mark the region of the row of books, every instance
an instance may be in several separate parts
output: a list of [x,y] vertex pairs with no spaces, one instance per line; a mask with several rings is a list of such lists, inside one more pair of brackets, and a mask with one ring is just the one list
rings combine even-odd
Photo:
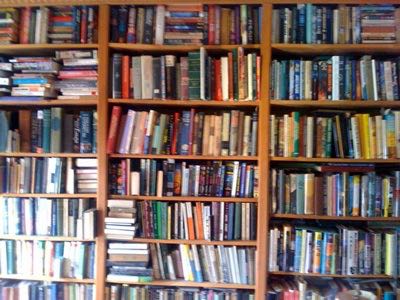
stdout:
[[22,158],[8,157],[2,157],[0,160],[0,193],[66,193],[70,194],[79,193],[96,193],[97,189],[97,159],[82,158],[78,158],[74,160],[70,158],[57,158],[51,157],[47,158],[26,157]]
[[272,43],[279,43],[335,44],[384,43],[395,43],[400,41],[400,31],[398,25],[400,18],[400,9],[392,5],[362,5],[358,6],[340,5],[336,7],[329,5],[319,5],[308,3],[295,6],[277,7],[273,9],[272,16]]
[[11,59],[3,58],[0,66],[1,94],[0,100],[38,100],[46,98],[73,99],[95,99],[98,94],[97,85],[97,67],[98,63],[97,56],[97,50],[68,50],[64,51],[57,51],[55,56],[37,57],[29,57],[25,56],[10,58]]
[[216,57],[210,57],[202,46],[199,51],[189,52],[187,56],[178,57],[174,55],[154,56],[147,55],[135,56],[123,55],[115,52],[112,57],[111,84],[111,98],[156,99],[209,100],[227,101],[240,100],[258,100],[260,95],[260,87],[261,57],[255,53],[245,53],[242,47],[236,48],[224,55]]
[[[388,173],[375,173],[373,166],[362,167],[349,165],[350,166],[327,166],[328,172],[318,173],[299,173],[299,170],[271,169],[271,189],[272,213],[291,214],[303,214],[337,216],[387,217],[400,217],[400,196],[398,192],[400,189],[400,171],[395,171]],[[324,169],[323,165],[320,169]]]
[[169,297],[173,299],[207,299],[211,300],[226,299],[234,299],[251,300],[255,299],[253,292],[247,291],[227,289],[223,290],[203,289],[197,288],[169,288],[153,287],[151,286],[147,287],[120,285],[114,284],[108,287],[110,296],[107,300],[118,300],[141,299],[147,300],[156,299],[163,299]]
[[79,300],[94,300],[94,286],[88,284],[66,283],[47,283],[32,281],[22,281],[2,280],[0,283],[0,295],[2,295],[2,299],[6,300],[23,299],[35,300],[58,299],[56,298],[68,300],[72,299]]
[[231,5],[227,6],[215,5],[204,5],[195,3],[191,4],[171,4],[166,5],[148,6],[111,6],[111,17],[110,38],[111,42],[128,43],[157,44],[175,45],[188,44],[194,44],[198,45],[205,44],[260,44],[261,22],[262,11],[260,6],[252,5]]
[[348,296],[358,290],[368,296],[372,294],[376,296],[376,299],[386,299],[395,300],[399,292],[393,283],[388,281],[377,281],[340,279],[324,278],[298,278],[294,279],[284,278],[277,279],[275,278],[270,282],[266,300],[276,300],[280,299],[285,300],[293,299],[297,300],[306,299],[333,299]]
[[280,116],[274,114],[270,116],[270,153],[272,156],[291,157],[319,157],[326,158],[328,157],[364,159],[372,159],[376,158],[381,159],[400,158],[400,111],[382,110],[381,114],[373,113],[355,113],[348,111],[337,111],[319,110],[304,114],[296,111]]
[[153,154],[206,155],[222,156],[234,155],[253,156],[257,154],[258,112],[246,112],[237,110],[225,111],[217,113],[198,112],[194,109],[173,113],[153,110],[147,111],[137,111],[130,109],[123,116],[121,106],[114,106],[112,112],[107,143],[107,153]]
[[399,267],[398,254],[398,238],[399,232],[389,227],[379,226],[360,229],[339,225],[335,227],[319,227],[295,226],[285,224],[273,226],[269,231],[269,271],[280,271],[305,273],[354,275],[359,274],[385,274],[391,276],[396,276]]
[[205,196],[228,197],[258,197],[258,166],[247,162],[231,161],[227,162],[217,161],[212,161],[197,163],[177,162],[173,159],[158,161],[159,160],[142,159],[134,161],[128,160],[114,160],[110,162],[109,171],[109,186],[110,194],[124,195],[165,196]]
[[2,25],[0,29],[0,43],[5,44],[19,43],[22,44],[33,44],[54,43],[58,44],[63,43],[97,43],[97,11],[96,7],[86,6],[76,6],[46,7],[42,7],[3,8],[0,11],[0,21]]
[[400,99],[400,63],[399,58],[373,58],[369,55],[365,55],[358,59],[346,56],[317,57],[312,60],[305,60],[301,59],[291,60],[273,60],[271,68],[271,99],[278,100],[373,100],[386,100],[391,101]]
[[48,276],[58,278],[76,278],[80,279],[87,278],[94,278],[94,270],[95,244],[87,242],[58,242],[38,240],[29,241],[19,240],[0,240],[0,263],[0,274],[5,275],[17,274],[21,276]]
[[97,111],[86,111],[64,112],[64,108],[60,107],[53,107],[49,109],[9,111],[0,110],[0,152],[22,152],[45,153],[73,152],[82,153],[96,153],[97,149]]
[[59,199],[37,198],[9,198],[3,197],[0,202],[0,235],[27,235],[75,237],[83,239],[92,239],[96,236],[97,224],[97,212],[92,203],[93,199]]
[[[122,201],[124,204],[118,204],[120,209],[116,210],[115,208],[119,200],[108,200],[108,207],[110,210],[106,219],[106,228],[105,232],[108,238],[108,224],[112,221],[120,223],[136,222],[136,237],[163,239],[204,240],[255,240],[257,232],[256,225],[257,206],[253,203],[212,202],[210,203],[175,202],[153,201],[143,201],[135,203],[135,201]],[[126,231],[121,234],[127,235]]]

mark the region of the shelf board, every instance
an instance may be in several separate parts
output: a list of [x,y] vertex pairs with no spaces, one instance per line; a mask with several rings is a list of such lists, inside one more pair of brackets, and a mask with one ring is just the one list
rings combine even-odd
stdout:
[[149,99],[108,99],[108,102],[112,104],[128,105],[137,106],[153,106],[185,107],[191,107],[189,108],[198,107],[221,107],[225,108],[240,107],[259,107],[259,101],[227,101],[205,100],[171,100]]
[[250,198],[228,197],[206,197],[184,196],[165,196],[161,197],[151,196],[147,196],[125,195],[110,195],[109,197],[110,199],[131,200],[136,200],[159,201],[168,201],[201,202],[253,202],[257,202],[257,198]]
[[224,283],[202,282],[195,282],[179,280],[156,280],[148,282],[121,281],[107,279],[106,282],[109,283],[131,284],[135,285],[158,286],[162,286],[177,287],[175,286],[184,287],[193,287],[210,288],[239,289],[255,289],[255,285],[238,284],[228,283]]
[[259,157],[255,156],[222,156],[200,155],[166,155],[146,154],[110,154],[109,157],[112,158],[121,158],[144,159],[165,159],[188,160],[210,160],[229,161],[233,161],[237,160],[244,161],[257,161]]
[[360,54],[360,55],[369,54],[386,54],[397,55],[400,51],[400,44],[290,44],[276,43],[271,45],[272,53],[277,54],[286,54],[303,56],[306,55],[318,56],[325,55]]
[[67,278],[59,278],[48,276],[34,275],[14,274],[0,274],[0,279],[5,279],[24,280],[37,281],[56,282],[75,283],[92,284],[96,283],[94,279],[87,279]]
[[98,101],[96,100],[83,100],[85,101],[75,99],[67,100],[50,99],[48,100],[29,101],[21,100],[12,101],[4,100],[0,100],[0,107],[5,106],[81,106],[79,107],[86,106],[96,106]]
[[358,278],[363,279],[361,278],[368,279],[388,279],[393,278],[392,276],[381,274],[375,275],[377,274],[362,274],[352,275],[332,274],[327,274],[309,273],[291,272],[275,271],[273,272],[269,272],[268,271],[269,275],[282,276],[295,276],[316,277],[322,277],[343,278]]
[[296,162],[319,163],[347,163],[351,164],[358,163],[365,163],[386,164],[398,164],[400,163],[400,159],[363,159],[341,158],[315,158],[295,157],[272,157],[269,159],[273,162]]
[[57,50],[81,49],[97,49],[99,44],[72,44],[64,43],[62,44],[6,44],[0,45],[0,54],[21,55],[25,55],[38,54],[42,55],[46,54],[53,53]]
[[40,153],[20,152],[9,152],[11,153],[5,152],[0,152],[0,157],[50,157],[71,158],[96,158],[98,154],[92,153]]
[[166,53],[169,52],[173,52],[186,53],[192,51],[196,51],[203,47],[208,51],[216,52],[221,51],[231,51],[239,47],[243,47],[245,49],[260,49],[260,44],[242,45],[163,45],[145,44],[123,43],[109,43],[109,48],[115,50],[122,50],[137,51],[141,53],[158,52]]
[[92,239],[84,239],[75,237],[55,236],[42,236],[36,235],[32,236],[28,235],[0,235],[0,239],[5,240],[5,239],[12,240],[24,240],[28,241],[32,240],[55,241],[64,241],[89,242],[93,242],[96,240]]
[[42,193],[0,193],[0,197],[7,198],[5,197],[14,198],[26,198],[30,197],[43,198],[96,198],[98,194],[62,194]]
[[272,107],[298,108],[334,108],[338,109],[349,108],[395,108],[400,108],[400,101],[369,101],[347,100],[330,101],[324,100],[270,100],[269,102]]
[[134,238],[131,240],[122,239],[118,239],[112,238],[107,241],[118,241],[120,240],[132,242],[143,243],[175,244],[179,244],[200,245],[214,245],[237,246],[257,246],[257,241],[251,240],[237,240],[219,241],[197,240],[170,239],[164,239],[142,238]]
[[293,214],[272,214],[271,217],[277,219],[296,219],[319,220],[323,220],[346,221],[363,221],[368,222],[372,221],[387,222],[398,222],[400,221],[400,217],[372,217],[350,216],[337,216],[315,215]]

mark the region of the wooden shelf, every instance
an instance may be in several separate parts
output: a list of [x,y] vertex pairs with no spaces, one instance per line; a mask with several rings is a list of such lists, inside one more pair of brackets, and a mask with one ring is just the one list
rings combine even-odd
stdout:
[[36,106],[40,107],[45,106],[81,106],[79,107],[86,106],[96,106],[98,101],[96,100],[76,100],[78,99],[65,100],[52,99],[48,100],[29,101],[21,100],[12,101],[6,100],[0,100],[0,107],[5,106]]
[[26,235],[0,235],[0,239],[5,240],[3,239],[14,240],[27,240],[25,241],[33,240],[54,241],[68,241],[87,242],[93,242],[96,240],[92,239],[85,239],[74,237],[54,236],[42,236],[36,235],[32,236]]
[[9,152],[11,153],[5,152],[0,152],[0,157],[50,157],[71,158],[96,158],[98,154],[92,153],[40,153],[20,152]]
[[313,56],[330,55],[341,55],[360,54],[358,55],[373,54],[398,55],[400,52],[400,44],[283,44],[277,43],[271,45],[272,53],[277,54],[284,54],[304,56],[305,55]]
[[398,164],[400,163],[400,159],[363,159],[341,158],[316,158],[294,157],[272,157],[269,159],[273,162],[296,162],[319,163],[346,163],[350,164],[359,163],[384,164]]
[[208,197],[182,196],[165,196],[161,197],[151,196],[146,196],[124,195],[110,195],[109,198],[111,199],[132,200],[136,200],[159,201],[168,201],[201,202],[257,202],[257,198],[250,198],[228,197],[211,197],[213,196]]
[[201,282],[196,282],[177,280],[156,280],[149,282],[145,282],[123,281],[116,281],[107,279],[106,282],[109,283],[132,284],[135,285],[160,286],[175,287],[179,286],[180,287],[194,287],[209,288],[240,289],[255,289],[254,285],[237,284],[229,283],[223,283]]
[[362,274],[352,275],[332,274],[327,274],[309,273],[289,272],[277,271],[273,271],[275,272],[269,272],[269,275],[282,276],[294,276],[315,277],[322,277],[343,278],[350,278],[371,279],[388,279],[393,278],[392,276],[381,274],[375,275],[377,274]]
[[209,160],[230,161],[234,161],[238,160],[243,161],[257,161],[259,157],[255,156],[214,156],[206,155],[208,156],[202,155],[166,155],[146,154],[110,154],[109,157],[112,158],[124,158],[141,159],[139,158],[148,159],[165,159],[188,160]]
[[272,107],[297,108],[331,108],[335,109],[352,108],[368,109],[371,108],[400,108],[400,101],[369,101],[347,100],[330,101],[324,100],[270,100],[269,102]]
[[142,238],[133,238],[132,240],[120,239],[112,238],[111,240],[109,237],[108,241],[126,241],[140,243],[145,243],[174,244],[178,244],[201,245],[214,245],[237,246],[253,246],[253,247],[257,246],[257,241],[251,240],[235,240],[219,241],[197,240],[193,240],[171,239],[164,239]]
[[0,193],[0,197],[19,198],[26,198],[30,197],[43,198],[96,198],[98,194],[62,194],[42,193]]
[[108,102],[112,104],[126,105],[139,106],[152,106],[179,107],[187,107],[191,108],[196,107],[219,107],[223,108],[242,107],[259,107],[259,101],[227,101],[205,100],[175,100],[145,99],[108,99]]
[[209,51],[213,51],[217,52],[222,51],[231,51],[239,47],[242,47],[249,50],[253,49],[257,50],[261,48],[259,44],[245,45],[164,45],[144,44],[122,43],[109,43],[109,48],[113,50],[123,50],[136,51],[141,53],[156,52],[162,53],[173,52],[186,53],[192,51],[197,51],[202,47]]
[[49,282],[47,281],[57,282],[74,283],[93,284],[95,283],[94,279],[87,279],[67,278],[60,278],[48,276],[33,275],[15,274],[0,274],[0,279],[8,279],[21,280],[40,281],[44,281]]
[[400,217],[372,217],[350,216],[337,216],[315,215],[293,214],[272,214],[271,217],[277,219],[295,219],[300,220],[298,219],[317,220],[323,220],[346,221],[360,221],[371,222],[375,221],[384,222],[398,222],[400,221]]
[[46,54],[53,53],[57,50],[81,49],[97,49],[99,44],[69,44],[65,43],[63,44],[8,44],[0,45],[0,54],[21,55],[27,55],[38,54],[42,55]]

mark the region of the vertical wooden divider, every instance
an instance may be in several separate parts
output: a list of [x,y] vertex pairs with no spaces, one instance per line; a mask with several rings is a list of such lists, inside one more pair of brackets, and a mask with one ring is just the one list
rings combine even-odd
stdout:
[[266,1],[263,4],[263,10],[261,40],[260,52],[262,61],[261,66],[261,93],[259,109],[258,154],[259,180],[258,214],[257,223],[257,248],[256,271],[256,299],[265,299],[267,287],[267,279],[268,269],[267,264],[268,246],[267,241],[269,217],[268,189],[269,173],[269,84],[269,69],[271,57],[271,25],[272,5]]
[[97,109],[98,111],[98,161],[98,177],[97,206],[99,212],[97,225],[98,232],[96,258],[96,300],[105,300],[106,272],[105,268],[106,256],[106,241],[104,233],[104,220],[107,208],[108,186],[108,157],[106,149],[108,122],[108,72],[109,50],[108,46],[109,34],[109,6],[106,4],[99,5],[98,40],[98,84],[99,96]]

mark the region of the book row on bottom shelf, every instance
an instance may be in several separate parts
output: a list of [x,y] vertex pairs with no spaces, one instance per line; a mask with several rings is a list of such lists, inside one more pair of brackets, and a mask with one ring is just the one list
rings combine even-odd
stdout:
[[257,207],[255,203],[225,202],[209,202],[205,203],[152,201],[126,201],[114,199],[108,201],[107,205],[109,210],[105,222],[105,233],[108,238],[125,239],[123,238],[131,239],[134,237],[162,239],[203,240],[216,240],[220,241],[229,240],[255,240],[257,232],[256,228],[257,212]]
[[333,279],[328,277],[322,278],[302,278],[300,277],[295,279],[285,278],[274,278],[270,280],[269,288],[266,297],[267,300],[276,300],[281,299],[285,300],[292,299],[326,299],[330,300],[339,299],[348,299],[347,297],[354,299],[359,292],[363,292],[362,296],[370,297],[369,299],[381,299],[394,300],[398,298],[399,292],[394,283],[390,281],[377,279],[369,280],[337,279]]
[[336,55],[329,57],[325,56],[321,57],[316,57],[311,60],[300,58],[293,60],[273,60],[271,70],[271,99],[278,100],[393,100],[398,100],[400,93],[400,64],[399,57],[374,57],[367,55],[357,59],[351,56],[340,56]]
[[89,110],[69,111],[61,107],[53,107],[49,109],[30,110],[6,111],[0,110],[0,152],[21,152],[44,153],[57,153],[61,152],[70,153],[97,153],[97,112]]
[[84,239],[94,239],[97,232],[97,212],[94,199],[59,199],[37,198],[8,198],[4,197],[0,199],[0,235],[5,236],[9,235],[13,236],[18,235],[31,236],[74,237]]
[[270,134],[271,138],[270,151],[271,156],[290,157],[326,158],[333,157],[339,158],[372,159],[400,158],[400,112],[387,109],[377,113],[356,113],[349,111],[327,110],[317,110],[305,113],[297,111],[280,115],[271,114],[270,119]]
[[197,282],[232,283],[252,285],[255,283],[255,261],[256,249],[253,247],[249,247],[202,245],[201,246],[184,244],[176,245],[159,244],[109,242],[107,252],[107,267],[108,271],[107,280],[109,281],[138,283],[143,282],[148,282],[153,280],[183,280]]
[[11,101],[41,100],[47,98],[72,99],[97,99],[93,96],[98,96],[97,83],[97,79],[98,75],[97,70],[98,63],[97,56],[97,50],[68,50],[64,51],[56,51],[54,56],[33,57],[21,56],[10,58],[3,56],[0,59],[0,73],[1,79],[0,100]]
[[399,268],[398,245],[399,231],[395,224],[370,224],[366,227],[331,224],[327,223],[324,227],[320,226],[291,225],[289,224],[273,225],[269,233],[269,271],[297,272],[307,274],[324,274],[328,276],[332,274],[353,275],[366,274],[373,275],[384,274],[390,276],[397,276]]
[[57,158],[51,157],[47,158],[25,157],[21,158],[7,157],[0,157],[0,193],[66,193],[70,194],[79,193],[96,193],[97,189],[97,159],[93,158],[79,158],[75,159],[69,158]]
[[271,169],[271,213],[288,214],[302,214],[336,216],[388,217],[400,217],[400,212],[400,172],[391,167],[382,167],[364,164],[360,165],[349,164],[345,165],[333,165],[293,164],[289,166]]
[[205,155],[225,156],[232,155],[255,156],[257,152],[258,114],[257,110],[248,112],[236,110],[216,112],[212,111],[204,111],[200,112],[193,109],[180,111],[140,111],[129,109],[126,114],[121,115],[121,106],[114,106],[112,112],[107,143],[108,153],[154,154]]
[[32,276],[47,276],[56,278],[75,278],[79,279],[88,278],[94,278],[95,243],[91,242],[58,242],[39,240],[30,241],[12,240],[0,240],[0,249],[1,253],[0,258],[0,275],[19,275],[21,279]]
[[215,289],[193,288],[178,288],[158,286],[153,286],[145,287],[113,284],[108,287],[108,291],[109,295],[108,300],[118,300],[141,299],[149,300],[154,299],[174,299],[179,300],[188,299],[211,300],[223,299],[226,300],[230,299],[235,300],[251,300],[255,299],[253,291],[226,289]]
[[4,32],[8,34],[1,37],[2,44],[10,44],[14,43],[27,44],[44,44],[49,42],[54,44],[67,43],[93,43],[97,42],[97,7],[91,6],[70,6],[48,7],[40,7],[6,8],[0,9],[1,15],[0,20],[2,21]]
[[228,197],[258,197],[258,166],[253,163],[234,161],[181,162],[174,159],[163,160],[147,159],[134,160],[126,159],[110,161],[109,170],[109,186],[110,194],[119,195],[171,196],[205,196]]
[[78,300],[90,300],[95,299],[95,290],[94,286],[89,284],[67,283],[48,283],[32,281],[1,280],[0,285],[0,294],[4,300],[24,299],[39,300],[55,299]]
[[216,4],[205,5],[194,3],[184,4],[171,4],[165,5],[152,5],[140,6],[136,5],[126,6],[111,6],[110,34],[110,41],[116,43],[160,44],[171,45],[194,44],[198,45],[205,44],[221,44],[225,45],[230,44],[256,44],[260,42],[262,6],[256,5],[214,5]]
[[130,56],[117,53],[112,55],[112,67],[110,77],[112,85],[110,94],[111,98],[158,99],[206,100],[231,101],[252,101],[260,99],[261,69],[261,57],[254,52],[248,53],[241,46],[222,56],[209,56],[202,46],[199,51],[191,51],[185,56],[178,57],[172,54],[161,56],[144,55],[140,56]]

